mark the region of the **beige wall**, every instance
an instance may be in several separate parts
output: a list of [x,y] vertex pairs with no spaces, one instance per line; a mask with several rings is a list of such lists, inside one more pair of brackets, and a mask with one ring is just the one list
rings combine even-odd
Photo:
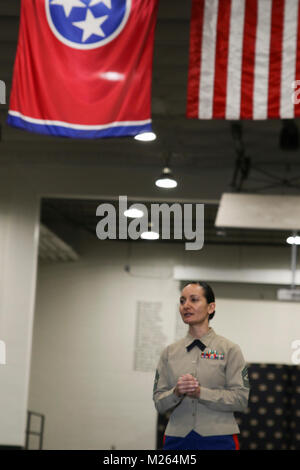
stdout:
[[[39,164],[36,158],[23,164],[12,155],[6,154],[4,145],[0,173],[0,339],[6,343],[7,365],[0,365],[0,445],[24,445],[27,408],[46,413],[47,419],[45,443],[48,448],[98,448],[111,446],[131,448],[154,447],[155,414],[151,400],[152,373],[135,373],[132,368],[133,354],[134,310],[137,300],[163,300],[164,329],[171,342],[175,326],[176,295],[178,282],[172,279],[173,265],[203,265],[203,277],[207,277],[208,269],[215,265],[215,272],[226,265],[241,269],[264,267],[277,270],[289,269],[289,252],[285,249],[269,251],[266,247],[247,254],[245,250],[226,251],[223,247],[205,247],[200,253],[187,255],[180,244],[146,249],[144,244],[134,244],[132,274],[123,272],[123,261],[128,262],[129,251],[126,243],[120,244],[120,248],[108,251],[97,241],[96,247],[89,242],[82,249],[82,261],[76,265],[64,265],[46,266],[40,269],[35,322],[35,336],[31,371],[31,352],[34,312],[39,220],[39,197],[89,197],[93,198],[126,196],[137,199],[142,195],[150,200],[157,200],[160,195],[152,183],[158,168],[114,168],[98,165],[85,167],[69,164],[65,160],[47,164]],[[257,295],[252,296],[250,302],[247,297],[224,296],[224,307],[213,321],[218,332],[240,342],[249,361],[257,359],[280,362],[289,362],[289,343],[298,336],[298,304],[277,303],[273,300],[255,303],[263,291],[257,286]],[[204,202],[210,195],[209,191],[200,192],[199,186],[191,184],[199,175],[189,175],[186,180],[186,185],[171,193],[174,201],[192,197],[194,202]],[[109,315],[108,329],[121,338],[122,353],[114,362],[108,342],[105,311],[118,311],[117,317]],[[122,287],[122,298],[110,293],[110,285],[117,280]],[[238,315],[247,314],[247,322],[253,319],[246,329],[244,317],[237,331]],[[106,376],[100,376],[101,364],[107,365]],[[106,436],[100,433],[102,422],[107,423]],[[216,175],[216,169],[211,176],[207,176],[207,185]],[[253,339],[258,335],[260,348],[256,347]],[[31,375],[30,401],[27,394]],[[91,381],[99,373],[99,383]],[[47,146],[40,146],[40,151],[47,152]],[[58,353],[60,361],[50,359]],[[217,300],[221,306],[222,295]],[[87,406],[87,418],[83,418]],[[120,428],[120,436],[114,430]]]
[[[82,259],[75,263],[39,265],[30,388],[29,408],[46,414],[44,449],[109,449],[112,445],[119,449],[155,449],[156,413],[152,402],[153,372],[138,372],[134,370],[134,356],[136,321],[136,302],[141,300],[162,302],[163,331],[168,342],[174,342],[175,336],[179,283],[173,279],[172,274],[174,265],[191,259],[181,244],[102,242],[88,235],[79,237],[79,251]],[[228,288],[229,296],[224,296],[224,286],[216,284],[223,296],[217,298],[217,313],[212,325],[218,333],[240,344],[248,362],[291,363],[291,341],[300,335],[299,304],[281,303],[274,300],[258,300],[263,289],[259,286],[248,288],[252,298],[247,299],[247,284],[242,288],[243,295],[239,295],[239,289]],[[216,251],[221,247],[208,246],[192,258],[203,268],[203,279],[207,268],[218,270],[218,259]],[[273,250],[264,249],[264,262],[266,266],[274,264]],[[232,249],[222,247],[222,263],[232,258]],[[277,258],[277,267],[286,266],[285,254],[283,250]],[[128,263],[131,268],[130,274],[123,269]],[[247,263],[247,256],[244,251],[243,262]],[[261,257],[258,252],[257,263]]]
[[0,339],[6,343],[6,365],[0,365],[0,445],[24,445],[30,368],[35,290],[37,259],[39,223],[39,200],[30,189],[16,183],[14,176],[8,171],[2,168],[0,179]]

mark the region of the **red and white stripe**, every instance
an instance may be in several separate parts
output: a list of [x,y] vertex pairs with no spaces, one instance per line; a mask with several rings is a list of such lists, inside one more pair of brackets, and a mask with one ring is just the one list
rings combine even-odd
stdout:
[[190,57],[188,87],[187,117],[203,119],[223,118],[232,120],[243,119],[291,118],[300,116],[300,103],[295,105],[293,83],[300,78],[300,36],[299,27],[300,15],[299,0],[193,0],[190,39]]

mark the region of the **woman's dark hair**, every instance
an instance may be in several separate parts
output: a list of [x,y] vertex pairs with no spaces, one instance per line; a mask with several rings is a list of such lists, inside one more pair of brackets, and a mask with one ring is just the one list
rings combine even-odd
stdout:
[[[204,292],[204,296],[206,299],[208,304],[214,302],[215,302],[215,296],[213,290],[209,284],[203,281],[190,281],[183,287],[185,287],[190,284],[194,284],[198,285],[203,288]],[[213,313],[209,314],[209,320],[210,320],[214,317],[215,313],[215,310]]]

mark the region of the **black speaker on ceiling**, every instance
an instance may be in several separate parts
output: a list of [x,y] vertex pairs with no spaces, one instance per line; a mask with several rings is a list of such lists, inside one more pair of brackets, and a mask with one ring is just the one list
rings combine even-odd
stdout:
[[279,145],[282,150],[291,150],[289,151],[297,150],[299,147],[299,139],[298,128],[294,120],[292,119],[284,119],[282,122],[282,128],[280,134]]

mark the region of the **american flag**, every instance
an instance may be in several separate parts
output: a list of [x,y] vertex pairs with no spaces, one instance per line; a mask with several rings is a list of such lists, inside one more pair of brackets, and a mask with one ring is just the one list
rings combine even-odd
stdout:
[[300,84],[295,82],[300,79],[300,34],[299,25],[300,15],[299,0],[193,0],[190,36],[190,54],[188,86],[187,118],[210,119],[220,118],[233,120],[242,119],[294,118],[300,116],[299,92]]

